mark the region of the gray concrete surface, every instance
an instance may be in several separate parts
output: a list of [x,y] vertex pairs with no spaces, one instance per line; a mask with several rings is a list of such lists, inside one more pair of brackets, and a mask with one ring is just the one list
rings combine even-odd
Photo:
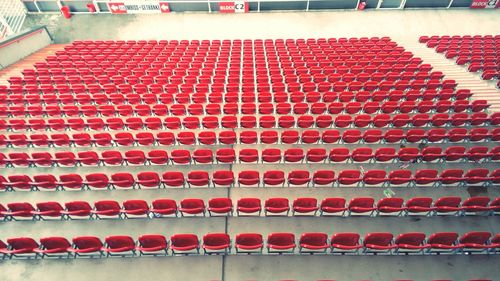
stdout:
[[498,11],[493,9],[477,10],[462,9],[446,10],[437,9],[435,10],[382,10],[350,11],[266,13],[232,14],[174,13],[166,15],[74,15],[68,20],[58,15],[29,15],[25,22],[25,26],[39,24],[48,26],[57,43],[66,43],[76,39],[93,39],[98,40],[123,39],[211,39],[304,38],[327,37],[382,36],[391,36],[395,38],[407,38],[411,36],[450,34],[485,34],[498,33]]

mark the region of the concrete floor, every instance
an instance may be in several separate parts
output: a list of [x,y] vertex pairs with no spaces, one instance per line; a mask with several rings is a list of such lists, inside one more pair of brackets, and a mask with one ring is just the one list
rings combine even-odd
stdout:
[[[82,280],[183,280],[203,281],[212,280],[238,281],[243,280],[272,281],[282,279],[309,281],[320,279],[334,279],[339,281],[412,279],[422,281],[434,279],[452,279],[459,281],[475,278],[488,278],[494,280],[500,273],[498,256],[477,255],[473,256],[369,256],[238,256],[218,257],[212,256],[127,259],[123,258],[63,260],[13,260],[0,262],[0,280],[57,280],[61,279]],[[79,39],[214,39],[237,38],[289,38],[390,36],[397,40],[432,34],[498,34],[500,30],[499,12],[494,10],[475,11],[465,10],[406,10],[402,11],[371,11],[359,12],[347,11],[304,13],[271,13],[236,15],[201,14],[137,15],[117,16],[110,15],[88,16],[74,16],[69,21],[57,15],[29,16],[25,25],[47,24],[57,44]],[[454,231],[461,233],[474,230],[500,233],[500,221],[498,217],[450,217],[410,218],[392,217],[326,218],[322,217],[296,218],[191,218],[139,220],[9,222],[0,224],[0,238],[27,235],[35,238],[54,235],[72,236],[77,235],[95,235],[102,238],[112,234],[123,234],[135,236],[146,233],[159,233],[169,236],[175,233],[195,233],[200,236],[209,232],[228,232],[231,236],[244,232],[259,232],[265,235],[274,231],[290,231],[298,235],[303,232],[320,231],[328,233],[352,231],[362,234],[375,231],[389,231],[395,234],[413,231],[425,232]],[[263,200],[270,197],[312,197],[319,198],[341,196],[348,198],[370,196],[378,199],[383,197],[383,188],[267,188],[208,188],[63,192],[13,192],[0,194],[0,203],[23,201],[28,202],[86,200],[92,202],[104,199],[123,201],[129,199],[144,199],[150,201],[156,198],[165,197],[178,200],[189,197],[207,199],[215,197],[231,197],[235,203],[241,197],[257,197]],[[294,169],[359,169],[360,165],[367,169],[395,170],[399,164],[262,164],[238,164],[229,165],[79,167],[0,169],[0,174],[25,173],[32,175],[49,172],[54,174],[103,172],[109,174],[121,171],[137,172],[146,170],[160,172],[168,170],[188,171],[198,169],[210,171],[230,169],[236,173],[241,170],[256,169],[262,171],[275,168],[287,171]],[[499,188],[443,188],[393,188],[397,195],[406,199],[417,196],[437,197],[456,195],[463,198],[480,195],[500,197]],[[446,165],[431,163],[417,167],[435,169],[485,167],[491,170],[499,167],[498,162],[476,164],[452,163]],[[71,148],[71,151],[116,149],[122,151],[133,149],[152,150],[150,147],[119,147],[93,148]],[[232,146],[237,149],[254,147],[260,150],[274,145],[238,145]],[[304,149],[315,147],[331,148],[345,145],[300,145]],[[355,144],[349,148],[368,146],[375,148],[383,146],[398,146],[387,144],[381,145]],[[29,149],[32,151],[62,151],[70,148]],[[22,148],[1,149],[4,153],[27,150]],[[182,147],[153,147],[170,151]],[[282,150],[299,145],[279,145]],[[498,145],[494,143],[481,143],[490,147]],[[213,150],[227,146],[209,146]],[[434,144],[445,148],[451,144]]]
[[396,39],[415,37],[422,35],[467,34],[496,34],[500,33],[499,11],[494,9],[474,10],[465,9],[443,10],[380,10],[350,11],[262,13],[238,14],[173,13],[166,15],[75,15],[69,20],[57,15],[28,15],[24,26],[47,25],[56,43],[66,43],[78,39],[110,40],[169,39],[236,39],[297,38],[377,36],[390,36]]

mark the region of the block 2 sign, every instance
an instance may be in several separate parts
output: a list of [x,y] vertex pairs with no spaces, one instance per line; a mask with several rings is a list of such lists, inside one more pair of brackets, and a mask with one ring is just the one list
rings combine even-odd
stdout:
[[169,13],[170,11],[169,7],[168,2],[160,1],[129,1],[125,2],[112,2],[108,3],[109,10],[113,14],[128,14],[149,13]]
[[500,0],[473,0],[470,6],[470,8],[478,9],[491,8],[489,9],[496,8],[500,8]]
[[245,13],[249,12],[249,3],[244,1],[237,1],[233,2],[219,2],[219,12],[222,13]]

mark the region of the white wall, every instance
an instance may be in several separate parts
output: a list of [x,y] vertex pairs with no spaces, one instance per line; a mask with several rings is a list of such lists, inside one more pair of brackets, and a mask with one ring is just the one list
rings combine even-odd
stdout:
[[50,36],[45,28],[40,28],[34,31],[19,35],[17,37],[0,42],[0,70],[6,67],[9,65],[14,63],[35,52],[44,47],[48,46],[51,42]]

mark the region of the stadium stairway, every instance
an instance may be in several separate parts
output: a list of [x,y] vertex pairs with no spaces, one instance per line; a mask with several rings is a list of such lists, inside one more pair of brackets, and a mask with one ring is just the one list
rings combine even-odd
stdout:
[[66,44],[52,44],[48,46],[39,50],[15,63],[10,65],[5,68],[0,70],[0,85],[9,85],[8,78],[15,76],[22,76],[22,70],[32,68],[36,62],[45,61],[45,58],[50,55],[54,55],[58,51],[63,50]]
[[496,112],[500,111],[500,90],[495,85],[494,81],[490,81],[482,80],[480,74],[468,72],[467,68],[456,64],[454,59],[448,59],[442,54],[436,52],[434,48],[429,48],[424,44],[419,43],[418,40],[413,38],[396,40],[400,45],[404,46],[406,50],[412,52],[415,56],[423,59],[423,63],[427,63],[432,65],[434,71],[441,71],[449,79],[454,79],[458,84],[457,89],[470,89],[473,93],[472,100],[483,99],[488,100],[491,105],[489,109],[492,112]]

